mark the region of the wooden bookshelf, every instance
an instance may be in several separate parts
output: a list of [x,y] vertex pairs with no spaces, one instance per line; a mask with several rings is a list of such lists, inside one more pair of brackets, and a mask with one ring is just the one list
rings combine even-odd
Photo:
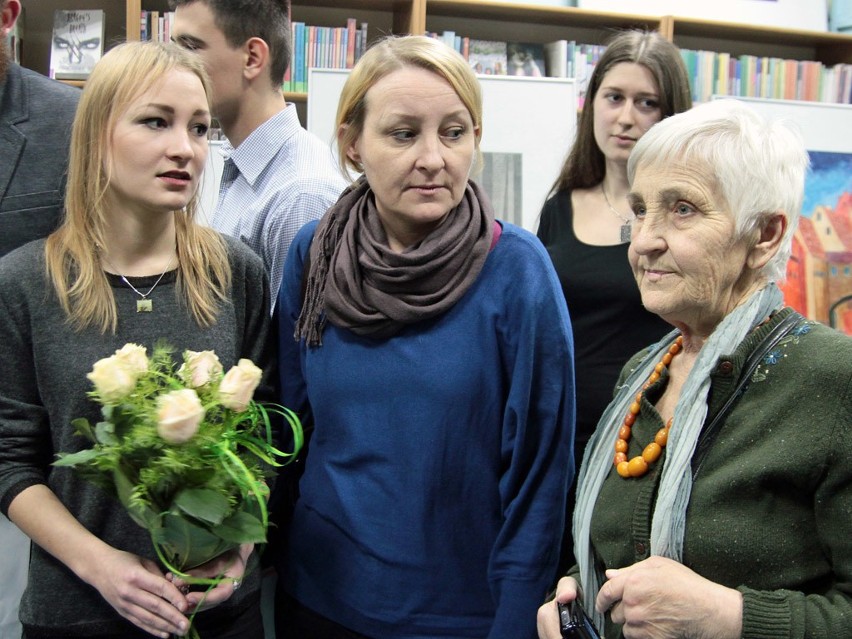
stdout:
[[[852,62],[852,35],[798,30],[671,16],[657,16],[515,3],[507,1],[461,0],[292,0],[293,20],[325,26],[341,26],[349,16],[368,23],[371,40],[386,35],[452,30],[458,34],[475,38],[512,41],[548,42],[559,39],[572,39],[579,42],[600,43],[616,30],[635,28],[656,30],[682,48],[725,51],[733,55],[755,55],[818,61],[826,65]],[[106,48],[120,41],[139,39],[139,16],[142,9],[164,11],[168,9],[167,0],[33,0],[27,4],[27,22],[24,37],[23,65],[47,73],[53,10],[58,9],[103,8],[106,13]],[[287,94],[288,100],[303,104],[308,97],[300,94]]]
[[[841,63],[852,63],[852,35],[829,32],[818,32],[790,29],[782,29],[729,22],[698,20],[674,16],[670,18],[672,25],[672,42],[683,48],[717,50],[723,50],[735,55],[746,54],[819,61],[826,65]],[[707,46],[692,46],[695,41]]]

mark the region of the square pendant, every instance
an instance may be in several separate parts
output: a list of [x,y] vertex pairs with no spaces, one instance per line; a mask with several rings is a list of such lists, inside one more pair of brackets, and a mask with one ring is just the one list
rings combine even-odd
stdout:
[[620,239],[621,243],[626,243],[630,242],[631,236],[631,226],[628,222],[620,227]]
[[137,313],[146,312],[152,312],[153,308],[152,300],[148,299],[140,299],[136,301]]

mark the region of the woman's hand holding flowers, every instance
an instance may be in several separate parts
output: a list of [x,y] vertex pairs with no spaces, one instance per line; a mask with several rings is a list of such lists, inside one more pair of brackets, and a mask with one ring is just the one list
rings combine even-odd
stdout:
[[[200,578],[222,578],[215,587],[202,591],[187,591],[186,598],[190,611],[196,612],[214,607],[230,598],[240,585],[247,568],[248,560],[254,548],[254,544],[246,543],[237,548],[224,553],[205,563],[186,572],[193,577]],[[188,589],[190,584],[171,573],[166,576],[175,587],[182,592]]]
[[176,586],[165,577],[155,562],[106,545],[104,551],[99,554],[95,569],[87,580],[116,611],[126,619],[145,631],[159,637],[182,636],[189,630],[190,622],[184,613],[191,610],[192,605]]
[[[97,362],[88,376],[95,389],[89,395],[101,405],[102,420],[92,425],[85,417],[72,423],[94,446],[76,452],[60,454],[54,465],[71,467],[115,495],[132,520],[149,531],[154,551],[168,574],[166,578],[154,562],[110,548],[110,565],[94,567],[91,582],[119,613],[137,625],[159,636],[192,632],[192,614],[227,601],[243,578],[255,543],[265,543],[268,523],[266,472],[293,459],[303,442],[299,418],[282,406],[257,404],[253,397],[264,372],[245,358],[225,372],[214,351],[184,351],[180,367],[174,362],[170,348],[158,345],[149,359],[143,346],[128,344],[114,354]],[[291,427],[294,451],[285,454],[273,445],[271,414],[278,415]]]

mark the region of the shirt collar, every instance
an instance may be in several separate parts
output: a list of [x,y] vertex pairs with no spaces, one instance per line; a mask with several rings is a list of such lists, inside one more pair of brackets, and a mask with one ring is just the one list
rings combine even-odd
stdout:
[[221,148],[221,152],[225,159],[231,158],[242,176],[252,185],[282,148],[301,128],[295,104],[288,104],[285,108],[258,127],[235,149],[227,139]]

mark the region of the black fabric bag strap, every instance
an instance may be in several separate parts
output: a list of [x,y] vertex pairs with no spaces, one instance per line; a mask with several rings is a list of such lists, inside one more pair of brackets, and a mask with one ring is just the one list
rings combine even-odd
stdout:
[[768,352],[774,348],[804,318],[800,313],[794,311],[775,326],[773,330],[760,342],[746,361],[737,387],[714,417],[712,421],[703,428],[692,459],[693,480],[698,473],[702,463],[720,429],[723,419],[737,400],[744,394],[755,371]]

